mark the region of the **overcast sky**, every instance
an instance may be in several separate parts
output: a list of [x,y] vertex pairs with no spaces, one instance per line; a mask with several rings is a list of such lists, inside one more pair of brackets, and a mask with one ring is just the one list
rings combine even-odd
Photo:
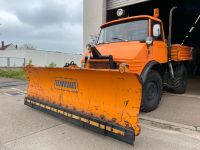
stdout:
[[82,49],[83,19],[83,0],[0,0],[0,24],[2,24],[0,27],[0,41],[4,40],[6,44],[7,43],[19,44],[29,43],[33,45],[39,49],[55,51],[71,52],[76,53],[82,53]]

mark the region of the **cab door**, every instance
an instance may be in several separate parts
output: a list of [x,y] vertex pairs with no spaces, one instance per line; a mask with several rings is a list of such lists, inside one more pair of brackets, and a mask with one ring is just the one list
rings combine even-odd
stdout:
[[151,36],[153,37],[152,54],[152,59],[160,63],[166,63],[168,59],[167,50],[167,43],[165,42],[165,38],[164,33],[163,26],[161,22],[153,20],[151,20]]

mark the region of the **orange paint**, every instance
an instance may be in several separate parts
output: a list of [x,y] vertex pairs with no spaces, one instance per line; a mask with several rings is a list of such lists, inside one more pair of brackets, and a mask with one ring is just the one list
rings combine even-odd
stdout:
[[58,105],[66,109],[76,111],[83,114],[83,115],[96,117],[97,118],[103,118],[103,121],[112,122],[123,127],[129,128],[133,129],[135,135],[139,135],[140,131],[139,118],[138,118],[140,109],[141,97],[141,85],[137,75],[130,73],[120,73],[119,71],[103,70],[91,70],[76,68],[78,69],[58,68],[46,68],[26,67],[25,70],[29,81],[28,88],[27,97],[44,101],[49,103]]
[[[117,63],[128,63],[130,72],[138,74],[140,76],[145,67],[149,62],[154,61],[159,62],[157,63],[163,64],[168,62],[168,55],[167,44],[165,40],[165,35],[162,31],[162,38],[161,40],[154,40],[152,45],[148,48],[146,43],[144,42],[136,41],[120,42],[116,42],[105,44],[97,44],[96,47],[99,52],[103,55],[112,55],[113,57],[113,61]],[[152,26],[152,22],[155,21],[161,24],[161,29],[164,31],[163,24],[161,20],[155,17],[150,16],[146,15],[141,15],[143,16],[137,16],[125,18],[120,19],[109,22],[101,26],[101,28],[103,28],[114,25],[115,24],[119,24],[124,22],[137,20],[140,19],[147,19],[149,20],[148,31],[149,36],[153,36]],[[184,48],[182,47],[184,46],[180,46],[179,45],[177,50],[176,48],[177,46],[172,46],[172,60],[174,61],[178,61],[191,60],[191,49],[190,47]],[[81,61],[81,62],[85,62],[84,61],[85,56],[88,56],[88,51],[86,51],[84,57]],[[187,57],[186,55],[187,52]]]

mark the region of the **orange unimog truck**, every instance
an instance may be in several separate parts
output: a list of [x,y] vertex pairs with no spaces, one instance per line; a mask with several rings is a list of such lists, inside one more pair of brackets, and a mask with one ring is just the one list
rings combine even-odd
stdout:
[[[105,69],[118,69],[123,72],[123,71],[127,71],[132,72],[137,74],[141,77],[143,90],[142,91],[142,96],[141,111],[145,112],[149,112],[155,110],[158,106],[162,96],[163,88],[169,91],[174,93],[181,94],[185,93],[187,86],[187,71],[184,64],[188,61],[192,59],[192,48],[178,44],[171,44],[172,13],[177,7],[173,7],[170,12],[169,21],[169,31],[168,40],[165,39],[164,29],[162,21],[158,18],[159,14],[159,10],[157,9],[154,10],[154,16],[150,16],[146,15],[129,17],[109,22],[101,26],[101,30],[97,42],[93,45],[88,44],[88,51],[86,51],[85,55],[82,61],[82,66],[86,68]],[[124,13],[118,12],[122,15]],[[117,11],[123,11],[122,9]]]
[[157,108],[162,95],[163,87],[175,93],[184,93],[187,86],[187,72],[184,65],[185,62],[192,59],[192,48],[176,44],[171,46],[171,34],[172,16],[173,8],[170,13],[170,26],[168,43],[165,39],[162,21],[155,16],[154,17],[145,15],[119,19],[105,24],[101,26],[101,31],[97,43],[88,45],[88,49],[82,61],[82,67],[80,68],[73,62],[67,64],[62,68],[55,68],[37,67],[29,65],[24,68],[28,79],[28,87],[27,94],[23,103],[32,108],[37,109],[80,126],[134,145],[135,136],[139,136],[141,129],[139,122],[139,114],[140,110],[147,112],[151,111]]

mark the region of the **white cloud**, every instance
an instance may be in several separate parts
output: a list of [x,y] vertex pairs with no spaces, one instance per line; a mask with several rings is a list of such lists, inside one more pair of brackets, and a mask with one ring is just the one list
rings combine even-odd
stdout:
[[14,1],[0,0],[0,23],[2,24],[0,27],[0,38],[7,42],[11,42],[17,44],[30,43],[34,45],[40,49],[49,50],[54,50],[59,51],[81,53],[82,51],[82,36],[83,32],[82,25],[83,20],[82,15],[83,11],[82,0],[70,1],[72,0],[37,0],[33,1],[21,0]]
[[20,24],[21,24],[21,23],[17,17],[17,16],[12,13],[9,12],[4,10],[0,10],[0,22],[3,22],[5,24],[3,25],[8,25],[13,23]]

